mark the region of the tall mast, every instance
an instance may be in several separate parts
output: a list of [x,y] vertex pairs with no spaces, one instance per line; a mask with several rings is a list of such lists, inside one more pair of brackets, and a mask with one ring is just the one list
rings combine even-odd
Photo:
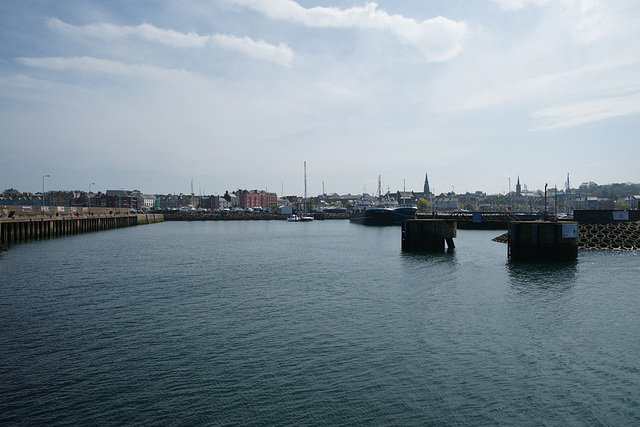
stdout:
[[192,207],[195,207],[195,197],[193,187],[193,179],[192,177],[191,184],[191,203]]
[[304,210],[306,213],[306,208],[307,190],[307,185],[306,166],[306,161],[304,161],[304,201],[303,199],[304,205]]

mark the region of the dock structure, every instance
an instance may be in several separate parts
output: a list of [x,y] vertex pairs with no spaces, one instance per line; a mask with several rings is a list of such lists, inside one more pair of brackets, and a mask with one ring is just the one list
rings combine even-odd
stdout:
[[445,241],[449,250],[455,247],[453,240],[456,236],[457,228],[457,223],[454,221],[439,219],[408,219],[403,222],[402,227],[402,251],[441,251],[445,249]]
[[12,244],[35,239],[42,239],[112,229],[163,221],[162,215],[146,214],[133,214],[127,215],[64,217],[49,217],[9,219],[0,220],[0,246],[6,247]]
[[508,257],[512,260],[530,260],[563,261],[576,259],[578,254],[578,222],[539,221],[524,221],[509,223],[508,248]]

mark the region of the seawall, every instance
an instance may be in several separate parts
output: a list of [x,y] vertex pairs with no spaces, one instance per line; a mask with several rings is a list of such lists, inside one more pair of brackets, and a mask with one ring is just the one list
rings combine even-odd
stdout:
[[[578,224],[578,249],[601,249],[624,250],[640,250],[640,221],[623,222],[603,224]],[[508,233],[505,233],[491,240],[501,243],[508,243]]]
[[161,222],[165,219],[162,214],[121,214],[113,213],[109,215],[90,215],[46,216],[0,217],[0,249],[7,249],[9,245],[30,240],[58,237],[97,231]]

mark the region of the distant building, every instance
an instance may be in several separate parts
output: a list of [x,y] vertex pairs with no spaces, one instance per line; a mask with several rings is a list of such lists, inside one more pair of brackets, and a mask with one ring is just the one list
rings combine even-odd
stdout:
[[245,190],[239,190],[233,193],[237,196],[240,209],[246,209],[258,207],[263,208],[273,207],[274,209],[277,205],[277,195],[274,193],[268,193],[264,191],[252,190],[251,191]]
[[133,191],[136,198],[137,208],[147,211],[153,209],[156,205],[156,197],[153,195],[145,194],[139,191]]
[[224,196],[222,197],[228,202],[229,206],[228,207],[232,209],[238,208],[240,207],[238,198],[235,193],[230,193],[226,191]]
[[123,190],[107,190],[106,195],[106,206],[114,208],[137,209],[137,199],[135,195],[131,194],[131,192]]
[[417,204],[417,200],[415,197],[413,192],[409,191],[397,191],[396,196],[395,194],[395,199],[399,206],[416,206]]
[[582,209],[591,210],[614,210],[614,201],[608,198],[604,198],[594,197],[586,196],[588,197],[579,198],[575,200],[575,209],[584,210]]

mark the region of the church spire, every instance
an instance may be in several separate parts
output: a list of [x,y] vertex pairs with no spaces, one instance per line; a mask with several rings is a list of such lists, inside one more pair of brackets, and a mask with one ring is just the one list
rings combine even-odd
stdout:
[[518,175],[516,187],[516,194],[517,196],[521,196],[521,186],[519,178],[519,175]]
[[423,189],[425,194],[427,195],[431,194],[429,186],[428,178],[428,174],[425,174],[425,178],[424,189]]

